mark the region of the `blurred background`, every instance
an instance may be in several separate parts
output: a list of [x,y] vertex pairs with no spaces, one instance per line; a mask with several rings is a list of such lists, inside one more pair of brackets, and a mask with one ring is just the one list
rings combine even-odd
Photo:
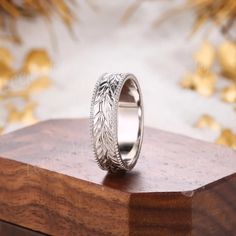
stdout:
[[143,93],[145,109],[145,125],[154,127],[227,146],[231,148],[236,148],[236,23],[236,0],[165,0],[124,0],[114,1],[102,0],[98,1],[92,0],[50,0],[46,1],[34,0],[9,1],[0,0],[0,130],[2,134],[46,119],[88,117],[89,113],[91,96],[94,85],[99,76],[105,72],[131,72],[139,79]]

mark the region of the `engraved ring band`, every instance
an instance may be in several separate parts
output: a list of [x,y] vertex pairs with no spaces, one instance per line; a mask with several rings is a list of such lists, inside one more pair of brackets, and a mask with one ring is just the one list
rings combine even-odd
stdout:
[[139,157],[143,136],[143,103],[142,96],[139,84],[136,78],[133,74],[110,74],[106,73],[101,76],[96,83],[91,103],[90,128],[93,150],[98,164],[101,169],[111,172],[126,171],[130,171],[135,165]]

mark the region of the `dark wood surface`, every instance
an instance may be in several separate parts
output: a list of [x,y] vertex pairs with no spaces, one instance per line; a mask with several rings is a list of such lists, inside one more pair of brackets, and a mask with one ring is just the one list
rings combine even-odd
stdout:
[[145,127],[144,141],[140,158],[134,170],[129,173],[117,175],[111,175],[99,169],[93,158],[89,140],[88,120],[53,120],[45,122],[5,135],[0,138],[0,219],[20,226],[51,235],[99,235],[103,236],[118,235],[146,236],[167,235],[236,235],[236,151],[183,136]]
[[0,235],[3,236],[47,236],[46,234],[42,234],[38,232],[36,232],[32,230],[21,227],[7,222],[1,221],[0,222]]

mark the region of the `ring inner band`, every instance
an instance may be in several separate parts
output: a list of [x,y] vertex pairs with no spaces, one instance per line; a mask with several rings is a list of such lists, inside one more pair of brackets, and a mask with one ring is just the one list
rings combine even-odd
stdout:
[[141,102],[140,94],[137,86],[133,79],[127,79],[122,88],[119,101],[118,110],[118,142],[119,148],[123,162],[128,166],[135,164],[138,157],[139,146],[141,139],[142,112],[141,106],[140,102]]

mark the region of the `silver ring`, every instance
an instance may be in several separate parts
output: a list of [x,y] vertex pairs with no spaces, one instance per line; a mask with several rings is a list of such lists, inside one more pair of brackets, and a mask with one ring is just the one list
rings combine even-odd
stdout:
[[123,170],[128,171],[134,167],[139,157],[143,136],[143,103],[142,96],[139,84],[135,76],[131,74],[110,74],[106,73],[99,78],[95,86],[91,104],[90,127],[93,149],[97,162],[101,169],[111,172],[115,172]]

